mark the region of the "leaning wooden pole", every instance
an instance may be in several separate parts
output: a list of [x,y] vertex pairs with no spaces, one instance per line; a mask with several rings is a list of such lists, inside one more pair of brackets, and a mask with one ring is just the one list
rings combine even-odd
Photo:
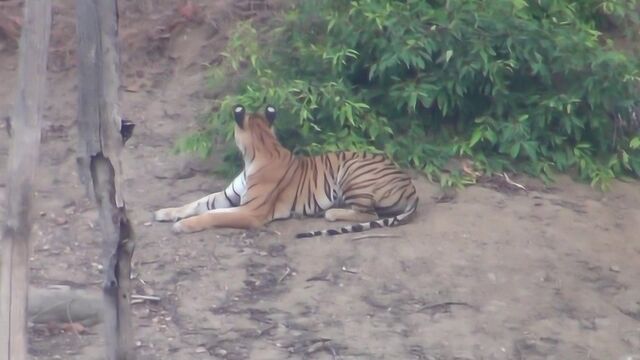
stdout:
[[118,17],[116,0],[78,0],[76,4],[77,18],[79,81],[79,99],[78,122],[80,139],[79,156],[80,174],[98,208],[103,239],[104,278],[103,289],[105,307],[104,311],[106,358],[110,360],[125,360],[134,359],[130,301],[130,268],[134,245],[133,233],[127,216],[123,194],[120,155],[125,141],[132,129],[132,125],[119,116],[119,55],[117,45]]
[[46,69],[51,23],[51,0],[27,0],[24,6],[24,20],[19,47],[19,65],[17,94],[11,119],[13,132],[11,142],[7,173],[7,213],[6,222],[2,229],[2,274],[0,280],[0,360],[22,360],[27,358],[26,316],[29,278],[29,240],[31,228],[30,214],[34,179],[38,163],[41,134],[41,120],[46,94]]

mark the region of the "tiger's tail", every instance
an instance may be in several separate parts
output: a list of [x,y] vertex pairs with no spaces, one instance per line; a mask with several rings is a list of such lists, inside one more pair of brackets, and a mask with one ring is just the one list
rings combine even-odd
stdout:
[[366,231],[371,229],[397,226],[405,224],[408,220],[415,212],[417,208],[418,199],[416,198],[412,205],[406,209],[403,213],[390,217],[382,218],[368,222],[352,224],[340,228],[319,230],[300,233],[296,234],[296,238],[307,238],[326,235],[327,236],[331,236]]

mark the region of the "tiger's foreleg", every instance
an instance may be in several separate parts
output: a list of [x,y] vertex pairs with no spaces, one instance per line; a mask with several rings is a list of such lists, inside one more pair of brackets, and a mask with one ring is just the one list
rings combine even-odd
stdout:
[[245,206],[212,210],[202,214],[178,221],[173,226],[172,230],[176,233],[190,233],[202,231],[211,228],[218,227],[242,229],[256,229],[261,227],[267,222],[262,215],[261,217]]
[[211,210],[235,207],[239,205],[241,200],[242,195],[246,192],[246,179],[244,171],[233,180],[225,190],[208,195],[197,200],[180,207],[164,208],[154,212],[154,221],[176,221],[204,213]]
[[218,192],[206,196],[180,207],[166,208],[158,210],[154,212],[154,220],[162,222],[165,221],[176,221],[203,213],[211,209],[218,208],[223,208],[232,206],[230,202],[225,202],[220,198],[224,198],[223,192]]

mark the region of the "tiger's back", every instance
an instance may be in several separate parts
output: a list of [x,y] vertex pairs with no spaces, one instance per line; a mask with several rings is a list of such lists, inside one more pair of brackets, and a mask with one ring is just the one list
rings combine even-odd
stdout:
[[360,223],[337,229],[330,229],[299,234],[296,237],[308,237],[322,235],[333,235],[366,230],[371,228],[400,225],[416,210],[418,199],[417,193],[410,176],[384,155],[352,152],[338,152],[309,157],[298,157],[299,170],[294,173],[293,177],[278,199],[278,208],[287,208],[291,216],[323,216],[330,221],[359,221]]
[[350,207],[360,209],[364,211],[374,211],[381,216],[391,216],[401,213],[407,209],[407,205],[413,203],[417,197],[416,190],[409,175],[383,155],[366,153],[350,152],[336,152],[310,157],[301,157],[297,159],[302,163],[295,179],[281,196],[282,201],[291,202],[291,215],[306,216],[322,216],[326,210],[336,207]]

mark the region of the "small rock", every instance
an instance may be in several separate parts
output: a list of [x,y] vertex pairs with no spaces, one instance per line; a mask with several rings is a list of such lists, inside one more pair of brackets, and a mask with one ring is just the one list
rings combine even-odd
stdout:
[[188,179],[195,176],[196,172],[192,168],[188,167],[186,167],[174,172],[171,174],[171,178],[178,180],[181,180]]
[[458,360],[470,360],[474,359],[473,353],[472,355],[470,352],[471,351],[460,351],[454,355],[454,359]]
[[68,220],[66,218],[60,217],[55,217],[54,219],[54,223],[59,226],[64,225],[68,223]]
[[268,254],[273,257],[276,257],[284,255],[285,253],[286,246],[282,244],[273,244],[268,247]]
[[221,357],[222,357],[226,356],[228,352],[224,349],[220,348],[218,348],[214,351],[214,355]]
[[195,20],[195,19],[199,13],[199,9],[197,5],[196,5],[191,1],[187,0],[185,4],[180,7],[178,11],[182,17],[183,16],[186,20],[192,21]]
[[146,222],[142,225],[149,227],[147,226],[150,226],[153,224],[151,222]]
[[[220,94],[216,91],[212,90],[206,90],[201,92],[203,98],[208,99],[216,99],[219,95]],[[217,31],[216,32],[217,34]]]
[[497,278],[495,274],[493,273],[488,273],[487,275],[489,279],[492,283],[497,283]]
[[626,354],[628,355],[623,355],[621,358],[621,360],[640,360],[640,354]]
[[196,353],[203,353],[207,352],[207,349],[206,348],[202,346],[198,346],[195,350]]
[[615,272],[617,273],[621,271],[620,267],[616,265],[612,265],[611,267],[610,265],[610,271]]
[[[638,331],[629,331],[623,335],[622,340],[629,345],[634,349],[640,349],[640,332]],[[640,356],[637,358],[640,359]]]
[[594,331],[597,330],[597,325],[595,319],[580,319],[579,322],[581,328],[586,330],[590,330]]

